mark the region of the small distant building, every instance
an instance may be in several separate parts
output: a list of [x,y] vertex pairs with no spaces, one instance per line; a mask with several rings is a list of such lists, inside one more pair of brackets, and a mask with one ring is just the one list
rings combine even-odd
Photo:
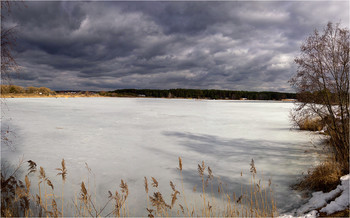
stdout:
[[246,98],[240,98],[240,100],[249,100]]
[[139,93],[138,97],[146,97],[146,95],[140,94]]
[[298,100],[296,99],[283,99],[280,101],[289,102],[296,102]]

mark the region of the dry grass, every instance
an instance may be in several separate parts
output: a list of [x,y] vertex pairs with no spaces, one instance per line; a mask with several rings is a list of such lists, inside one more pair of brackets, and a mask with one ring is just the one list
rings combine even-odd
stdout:
[[320,119],[316,118],[304,117],[306,118],[304,118],[300,120],[296,121],[296,123],[300,130],[315,131],[320,131],[324,128],[324,124],[322,123]]
[[[310,169],[306,176],[304,176],[300,182],[292,187],[296,189],[308,191],[321,191],[328,192],[336,187],[339,183],[340,177],[349,173],[349,143],[344,142],[343,137],[344,133],[349,134],[348,129],[349,118],[344,119],[343,121],[339,118],[335,119],[331,119],[331,117],[324,117],[322,120],[321,117],[313,116],[300,112],[295,111],[294,113],[291,113],[291,119],[295,126],[299,127],[300,130],[317,131],[324,130],[322,134],[326,135],[325,139],[323,143],[325,149],[323,156],[325,156],[320,164]],[[341,128],[343,123],[343,122],[348,125],[344,125],[345,129]]]
[[307,175],[305,175],[299,183],[294,186],[294,188],[299,190],[314,191],[321,191],[328,192],[334,189],[339,185],[340,181],[340,177],[343,175],[341,171],[341,168],[337,162],[332,157],[328,157],[327,159],[320,164],[309,171]]
[[[95,202],[97,193],[92,193],[89,180],[81,182],[79,193],[76,194],[74,201],[68,201],[64,205],[64,186],[68,173],[64,158],[61,163],[61,167],[56,169],[62,182],[61,190],[53,184],[47,175],[43,167],[38,167],[36,163],[31,160],[27,161],[28,165],[27,173],[24,177],[24,182],[17,179],[16,174],[23,162],[8,176],[1,172],[1,216],[8,217],[36,216],[59,217],[59,216],[92,217],[107,216],[124,217],[129,216],[128,198],[129,194],[129,189],[127,183],[122,179],[120,183],[120,189],[114,192],[108,191],[109,195],[105,204]],[[224,191],[225,187],[219,179],[214,177],[212,169],[202,161],[198,166],[198,171],[199,179],[202,183],[202,188],[200,196],[202,203],[198,205],[194,202],[187,204],[182,175],[183,167],[181,158],[179,158],[179,164],[178,168],[181,178],[181,184],[182,188],[181,193],[177,188],[176,184],[171,181],[169,183],[171,191],[169,203],[167,202],[168,196],[164,196],[159,190],[159,183],[156,178],[151,177],[150,182],[144,176],[144,184],[147,197],[147,207],[145,213],[148,217],[152,217],[156,216],[160,217],[179,216],[190,217],[194,216],[211,217],[245,217],[249,216],[260,217],[272,217],[276,215],[276,207],[273,197],[273,193],[270,181],[265,188],[264,183],[257,179],[257,172],[253,159],[251,163],[251,184],[244,189],[242,185],[241,193],[229,193]],[[33,185],[28,176],[30,174],[36,175],[38,179],[37,183]],[[65,207],[73,208],[73,214],[67,214]],[[214,192],[214,179],[218,181],[217,189]],[[34,189],[32,187],[35,185],[38,187],[37,192],[33,193]],[[86,166],[90,174],[92,170],[87,166]]]
[[86,97],[105,97],[98,94],[52,94],[48,95],[42,94],[43,95],[37,94],[18,93],[11,93],[9,94],[1,94],[1,98],[67,98]]
[[[349,173],[349,141],[348,143],[349,135],[349,118],[345,117],[343,119],[339,116],[342,114],[330,115],[326,116],[322,118],[316,115],[312,116],[313,115],[306,114],[301,111],[295,111],[290,113],[290,118],[293,123],[293,125],[297,127],[301,130],[314,131],[318,131],[325,130],[319,133],[327,136],[324,144],[328,149],[325,154],[331,153],[335,157],[331,160],[338,163],[336,163],[340,168],[343,176]],[[337,116],[337,118],[333,118],[333,116]]]
[[[150,196],[147,179],[145,179],[145,190],[151,203],[152,208],[147,207],[148,215],[149,217],[162,216],[202,217],[271,217],[276,216],[276,206],[273,197],[273,193],[270,181],[266,188],[261,180],[257,180],[257,171],[254,164],[254,161],[251,162],[251,180],[250,185],[245,188],[242,187],[241,192],[237,194],[233,193],[225,192],[226,186],[217,178],[213,175],[213,172],[210,167],[206,165],[204,161],[199,164],[197,170],[200,180],[202,184],[200,196],[202,203],[191,202],[188,205],[186,199],[186,194],[184,191],[182,173],[183,167],[181,158],[179,158],[179,165],[178,169],[181,176],[182,192],[176,189],[176,185],[170,180],[170,187],[172,191],[171,200],[167,203],[164,197],[159,191],[158,187],[159,183],[156,179],[152,177],[152,185],[155,190]],[[217,180],[217,187],[214,192],[214,181]],[[194,187],[194,192],[197,192],[196,187]]]

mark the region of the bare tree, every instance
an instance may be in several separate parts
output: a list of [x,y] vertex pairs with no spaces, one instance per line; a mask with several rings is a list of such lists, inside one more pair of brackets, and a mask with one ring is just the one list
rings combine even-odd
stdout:
[[5,26],[5,21],[7,17],[3,14],[10,14],[12,6],[18,2],[8,1],[1,1],[1,21],[2,19],[1,26],[1,77],[2,83],[5,81],[9,82],[10,76],[11,73],[19,71],[18,70],[18,65],[14,57],[13,52],[14,47],[16,42],[16,36],[15,32],[16,28],[15,26],[9,27]]
[[[10,84],[10,75],[13,73],[18,72],[19,67],[17,63],[13,54],[13,50],[16,42],[15,26],[6,26],[5,22],[7,18],[11,11],[13,5],[18,5],[18,1],[2,0],[0,5],[1,7],[1,85],[5,83]],[[8,137],[13,132],[9,128],[5,129],[6,128],[1,128],[1,142],[7,145],[12,144]],[[3,108],[5,101],[1,96],[0,103]],[[3,109],[0,115],[1,122],[4,118]],[[3,90],[4,87],[1,87],[1,95]]]
[[291,85],[296,89],[299,103],[294,113],[304,116],[317,116],[327,128],[326,132],[330,137],[330,145],[334,149],[337,161],[344,165],[342,168],[347,174],[349,171],[349,29],[345,28],[341,28],[339,23],[334,25],[329,22],[322,32],[315,30],[313,34],[308,37],[301,47],[299,56],[295,58],[295,62],[298,66],[297,73],[290,81]]

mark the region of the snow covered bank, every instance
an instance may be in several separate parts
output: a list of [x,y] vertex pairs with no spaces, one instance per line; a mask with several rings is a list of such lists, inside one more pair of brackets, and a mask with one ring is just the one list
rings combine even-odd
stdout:
[[[319,211],[327,214],[328,215],[346,209],[349,205],[349,183],[350,175],[346,175],[340,178],[341,184],[337,186],[337,188],[328,193],[324,193],[321,191],[312,193],[312,198],[304,205],[295,211],[294,215],[301,217],[316,217],[318,213],[315,209],[320,209]],[[292,215],[283,215],[279,217],[287,218],[288,217],[295,217]]]

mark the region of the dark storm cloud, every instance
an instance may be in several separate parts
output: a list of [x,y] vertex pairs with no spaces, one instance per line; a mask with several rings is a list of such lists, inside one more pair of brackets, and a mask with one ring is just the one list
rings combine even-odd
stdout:
[[45,86],[55,89],[82,89],[97,90],[123,88],[207,88],[246,90],[266,90],[291,91],[286,81],[296,70],[292,60],[298,53],[301,42],[316,28],[322,28],[328,21],[341,22],[343,26],[349,27],[349,2],[311,2],[306,2],[26,2],[27,8],[15,9],[6,21],[8,25],[17,25],[18,35],[16,51],[19,63],[22,67],[20,77],[14,80],[17,84],[25,86]]

